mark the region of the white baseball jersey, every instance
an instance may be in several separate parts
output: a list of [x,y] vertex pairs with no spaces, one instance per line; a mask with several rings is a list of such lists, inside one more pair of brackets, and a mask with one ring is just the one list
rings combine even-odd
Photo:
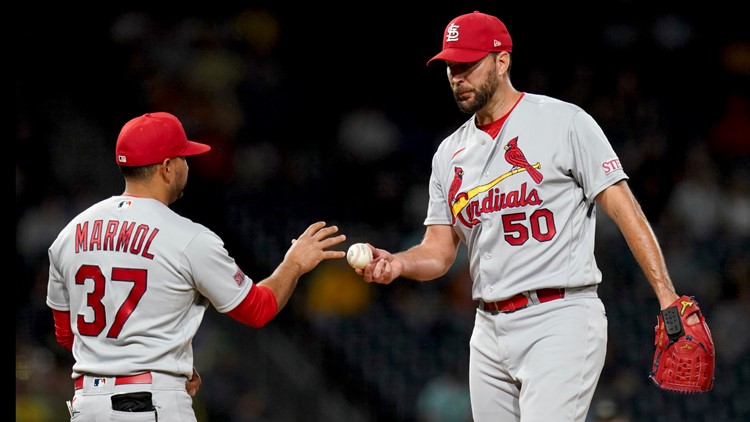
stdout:
[[128,196],[115,196],[97,203],[74,218],[62,231],[49,249],[49,276],[47,304],[51,309],[71,312],[71,327],[75,337],[72,351],[75,359],[73,370],[74,376],[85,373],[107,376],[130,375],[150,370],[191,377],[193,368],[192,340],[200,325],[209,302],[221,313],[230,311],[242,301],[253,285],[228,254],[220,238],[207,228],[177,214],[158,200]]
[[525,93],[508,117],[496,139],[476,127],[473,116],[440,144],[433,157],[429,191],[430,199],[425,225],[450,224],[468,248],[473,298],[494,301],[504,299],[524,291],[555,287],[575,287],[601,283],[601,274],[594,257],[595,219],[595,196],[610,185],[628,178],[607,138],[593,118],[578,106],[545,96]]

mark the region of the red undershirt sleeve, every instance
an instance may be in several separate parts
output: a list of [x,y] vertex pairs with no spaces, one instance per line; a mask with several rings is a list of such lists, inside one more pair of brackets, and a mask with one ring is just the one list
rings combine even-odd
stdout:
[[227,313],[228,315],[242,323],[257,328],[262,327],[276,315],[278,307],[275,295],[271,289],[265,286],[254,285],[247,295],[239,305]]
[[62,311],[52,310],[53,314],[55,329],[55,333],[57,341],[60,345],[69,350],[72,350],[74,335],[71,328],[70,317],[70,311]]

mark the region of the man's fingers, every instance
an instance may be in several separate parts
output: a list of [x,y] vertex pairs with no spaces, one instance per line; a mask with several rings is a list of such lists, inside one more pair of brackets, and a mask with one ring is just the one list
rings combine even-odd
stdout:
[[326,259],[344,258],[346,256],[346,252],[342,251],[323,251],[323,258]]
[[338,227],[336,226],[328,226],[330,227],[325,227],[320,229],[316,232],[315,232],[313,236],[319,238],[323,238],[328,237],[332,235],[337,232],[338,232]]
[[314,223],[309,226],[308,227],[303,234],[307,234],[312,236],[314,234],[320,230],[321,228],[325,227],[326,223],[323,221],[319,221]]
[[324,247],[324,248],[328,248],[335,245],[339,244],[346,240],[346,236],[342,234],[337,236],[324,239],[320,241]]

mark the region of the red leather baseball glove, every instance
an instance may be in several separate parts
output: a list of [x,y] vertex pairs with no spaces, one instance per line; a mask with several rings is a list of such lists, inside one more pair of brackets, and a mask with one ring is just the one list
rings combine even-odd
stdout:
[[[694,297],[682,296],[657,316],[657,324],[655,328],[655,350],[651,371],[649,376],[657,386],[664,390],[686,394],[696,394],[710,391],[713,387],[715,363],[714,345],[710,330]],[[687,318],[694,313],[698,316],[699,322],[690,326],[686,323]]]

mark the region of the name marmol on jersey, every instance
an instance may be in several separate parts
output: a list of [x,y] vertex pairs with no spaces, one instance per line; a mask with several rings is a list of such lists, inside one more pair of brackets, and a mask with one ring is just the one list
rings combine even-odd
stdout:
[[75,253],[91,251],[108,251],[123,252],[141,256],[152,260],[155,256],[149,252],[150,247],[158,232],[159,228],[152,228],[145,224],[140,224],[136,226],[136,222],[121,221],[114,219],[106,222],[102,220],[87,221],[76,224],[75,237]]

